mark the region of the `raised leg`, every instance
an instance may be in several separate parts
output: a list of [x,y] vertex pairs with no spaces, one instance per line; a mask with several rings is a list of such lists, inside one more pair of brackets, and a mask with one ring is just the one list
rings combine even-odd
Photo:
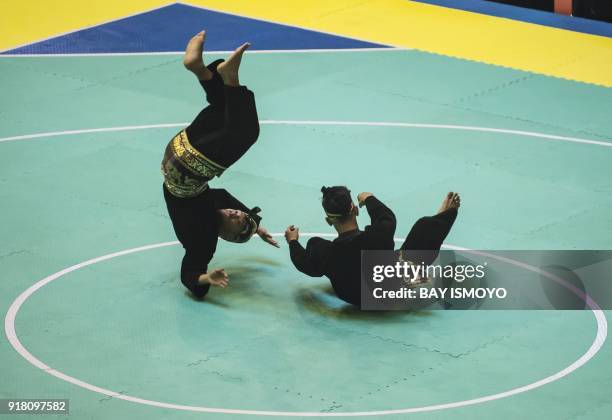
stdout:
[[193,140],[192,144],[208,157],[220,165],[227,167],[236,162],[256,141],[259,135],[259,125],[254,94],[244,86],[239,85],[238,72],[243,53],[251,44],[245,43],[237,49],[228,59],[217,66],[217,71],[223,82],[223,89],[225,101],[224,118],[222,128],[214,132],[210,132],[203,136]]
[[218,130],[224,126],[225,98],[223,81],[217,70],[218,67],[224,60],[217,60],[207,66],[204,65],[203,49],[206,36],[205,30],[191,38],[186,47],[183,61],[184,67],[195,75],[206,94],[206,98],[209,105],[202,110],[186,130],[187,134],[190,139],[196,139]]
[[208,103],[212,106],[221,108],[224,106],[223,81],[217,70],[218,66],[225,60],[217,60],[207,66],[204,65],[203,49],[206,36],[205,30],[191,38],[187,45],[183,60],[184,67],[195,75],[204,89],[206,93]]
[[460,207],[460,198],[458,193],[449,192],[442,203],[437,215],[420,218],[413,226],[406,239],[400,248],[405,251],[404,256],[415,263],[431,264],[437,257],[440,249],[445,239],[449,233],[457,216],[459,205]]

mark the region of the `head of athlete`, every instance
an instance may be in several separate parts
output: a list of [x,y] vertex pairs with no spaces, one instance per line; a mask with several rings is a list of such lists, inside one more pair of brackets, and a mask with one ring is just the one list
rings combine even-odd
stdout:
[[335,228],[339,233],[358,228],[357,221],[357,217],[359,214],[359,209],[352,200],[350,190],[344,186],[334,186],[332,187],[322,187],[321,191],[323,195],[322,200],[322,204],[326,215],[325,219],[327,223]]
[[234,209],[222,209],[218,210],[219,220],[219,237],[229,242],[242,243],[246,242],[257,232],[261,218],[261,217],[256,214],[260,209],[256,208],[248,212]]

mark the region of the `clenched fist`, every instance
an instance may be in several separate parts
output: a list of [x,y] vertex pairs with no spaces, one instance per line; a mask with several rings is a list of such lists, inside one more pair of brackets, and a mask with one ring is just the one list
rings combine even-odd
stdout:
[[285,237],[287,241],[288,242],[299,239],[299,228],[298,228],[293,225],[289,225],[291,226],[288,226],[285,232]]
[[359,206],[360,207],[361,207],[365,204],[365,200],[369,197],[374,195],[370,192],[362,192],[358,194],[357,198]]

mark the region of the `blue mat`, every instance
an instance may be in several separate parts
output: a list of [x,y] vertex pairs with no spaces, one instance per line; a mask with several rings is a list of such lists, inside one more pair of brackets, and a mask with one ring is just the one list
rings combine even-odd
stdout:
[[386,47],[381,45],[323,33],[217,12],[180,4],[174,4],[159,9],[97,26],[4,52],[4,54],[48,54],[71,53],[117,53],[182,51],[191,36],[203,29],[207,30],[206,48],[211,51],[225,51],[234,49],[243,42],[248,41],[252,43],[251,50],[322,49]]

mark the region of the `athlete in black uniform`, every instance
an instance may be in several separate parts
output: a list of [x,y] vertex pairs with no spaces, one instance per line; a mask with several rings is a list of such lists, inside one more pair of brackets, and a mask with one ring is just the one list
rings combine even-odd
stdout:
[[[372,222],[362,231],[358,229],[357,218],[360,209],[352,202],[349,190],[345,187],[338,186],[329,188],[323,187],[323,206],[328,224],[333,225],[339,236],[332,241],[316,237],[310,238],[305,249],[299,242],[299,229],[293,225],[289,226],[285,232],[285,238],[289,244],[291,260],[299,271],[314,277],[328,276],[337,296],[348,303],[360,306],[361,298],[361,250],[393,250],[396,221],[394,213],[371,193],[363,192],[357,196],[359,207],[365,205]],[[436,215],[422,218],[415,223],[400,249],[406,251],[407,257],[414,261],[422,262],[427,265],[434,261],[456,218],[460,202],[459,194],[449,191]]]
[[238,71],[243,52],[251,45],[246,43],[239,47],[226,61],[218,60],[206,67],[203,62],[202,53],[206,33],[202,32],[192,38],[187,46],[184,61],[185,67],[196,75],[205,92],[209,105],[200,112],[191,125],[177,134],[166,147],[161,167],[164,178],[163,191],[169,214],[177,237],[186,251],[181,266],[181,281],[196,297],[201,298],[207,293],[211,285],[226,287],[229,279],[224,269],[208,270],[208,264],[214,255],[219,237],[231,242],[244,243],[256,233],[266,242],[278,247],[276,242],[260,224],[259,207],[250,209],[223,189],[211,189],[208,184],[211,179],[219,176],[242,156],[257,140],[259,133],[259,125],[253,92],[239,84]]

